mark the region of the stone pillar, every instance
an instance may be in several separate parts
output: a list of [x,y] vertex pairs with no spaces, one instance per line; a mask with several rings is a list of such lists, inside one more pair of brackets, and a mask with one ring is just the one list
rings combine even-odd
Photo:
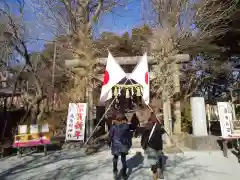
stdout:
[[191,105],[192,123],[193,135],[196,136],[206,136],[208,135],[207,130],[206,110],[205,107],[205,101],[203,97],[191,97],[190,101]]
[[[174,129],[173,130],[174,134],[180,134],[181,132],[181,112],[180,101],[178,98],[174,103],[174,115],[175,119],[174,126],[173,125]],[[174,93],[178,95],[179,93],[180,95],[180,75],[179,64],[176,63],[173,68],[174,68],[173,72],[175,72],[173,76],[174,84],[175,85],[174,88],[175,88]]]
[[172,133],[171,129],[172,130],[171,126],[172,128],[171,121],[172,123],[171,118],[172,120],[171,115],[171,110],[170,101],[168,97],[168,94],[165,90],[162,95],[163,95],[163,107],[164,123],[164,128],[168,134],[164,136],[164,141],[165,139],[166,144],[170,146],[171,145],[171,141],[169,137],[167,136],[172,134]]

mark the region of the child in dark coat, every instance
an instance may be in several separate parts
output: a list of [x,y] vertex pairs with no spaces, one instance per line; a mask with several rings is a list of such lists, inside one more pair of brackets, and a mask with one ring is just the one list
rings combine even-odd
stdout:
[[110,129],[109,136],[111,144],[111,150],[113,157],[113,167],[114,179],[118,178],[117,177],[118,170],[117,167],[118,161],[118,157],[121,156],[122,168],[122,175],[123,179],[126,179],[127,178],[126,169],[127,171],[126,156],[127,154],[132,145],[131,139],[131,135],[130,126],[126,121],[123,114],[119,113],[116,118],[114,125],[112,125]]

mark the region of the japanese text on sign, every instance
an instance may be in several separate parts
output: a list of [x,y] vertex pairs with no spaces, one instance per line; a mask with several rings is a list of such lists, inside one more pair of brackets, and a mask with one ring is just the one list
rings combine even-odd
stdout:
[[87,115],[87,104],[85,103],[70,103],[69,106],[67,123],[66,136],[66,140],[84,140],[85,127],[85,123]]
[[218,102],[217,104],[218,108],[220,124],[221,128],[222,137],[227,137],[231,136],[232,132],[232,111],[231,107],[232,108],[230,103],[228,102]]

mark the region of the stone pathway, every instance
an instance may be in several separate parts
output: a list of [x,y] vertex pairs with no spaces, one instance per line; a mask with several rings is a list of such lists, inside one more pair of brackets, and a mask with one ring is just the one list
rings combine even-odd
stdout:
[[[72,150],[70,151],[61,151],[52,153],[45,157],[41,154],[33,154],[35,155],[20,158],[16,157],[11,157],[0,161],[0,179],[3,180],[77,180],[88,180],[92,179],[97,180],[112,180],[112,164],[110,150],[105,151],[89,156],[83,156],[83,152],[79,150]],[[224,158],[221,151],[203,152],[188,151],[184,153],[172,154],[166,155],[165,176],[165,180],[227,180],[225,179],[234,180],[240,180],[240,165],[234,155],[229,153],[229,158]],[[146,180],[151,179],[149,168],[145,168],[140,165],[144,158],[134,156],[136,152],[142,152],[141,148],[133,148],[128,157],[129,176],[129,180]]]

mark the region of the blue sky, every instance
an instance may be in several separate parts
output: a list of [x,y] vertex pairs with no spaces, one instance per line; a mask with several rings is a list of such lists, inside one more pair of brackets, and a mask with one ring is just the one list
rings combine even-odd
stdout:
[[[127,31],[130,32],[132,28],[141,26],[144,24],[144,20],[142,18],[142,14],[143,8],[141,2],[143,1],[139,0],[132,0],[124,7],[117,7],[112,10],[114,11],[106,14],[103,14],[101,18],[100,17],[99,22],[96,29],[95,34],[97,36],[103,32],[106,31],[110,31],[118,34],[122,34]],[[25,0],[24,16],[24,20],[26,24],[26,27],[30,26],[31,27],[29,32],[28,32],[33,39],[35,38],[51,40],[53,39],[53,36],[50,31],[47,30],[37,19],[35,14],[28,2],[33,0]],[[38,51],[42,49],[45,42],[41,41],[33,41],[28,43],[28,47],[30,51]],[[11,7],[12,14],[19,15],[17,7],[16,0],[6,0],[9,4]]]
[[99,34],[105,31],[110,31],[118,34],[122,34],[127,31],[130,32],[132,28],[141,26],[143,25],[142,12],[142,7],[141,0],[131,0],[126,7],[118,7],[113,9],[113,13],[111,13],[111,12],[103,16],[99,19],[98,29],[97,34]]

